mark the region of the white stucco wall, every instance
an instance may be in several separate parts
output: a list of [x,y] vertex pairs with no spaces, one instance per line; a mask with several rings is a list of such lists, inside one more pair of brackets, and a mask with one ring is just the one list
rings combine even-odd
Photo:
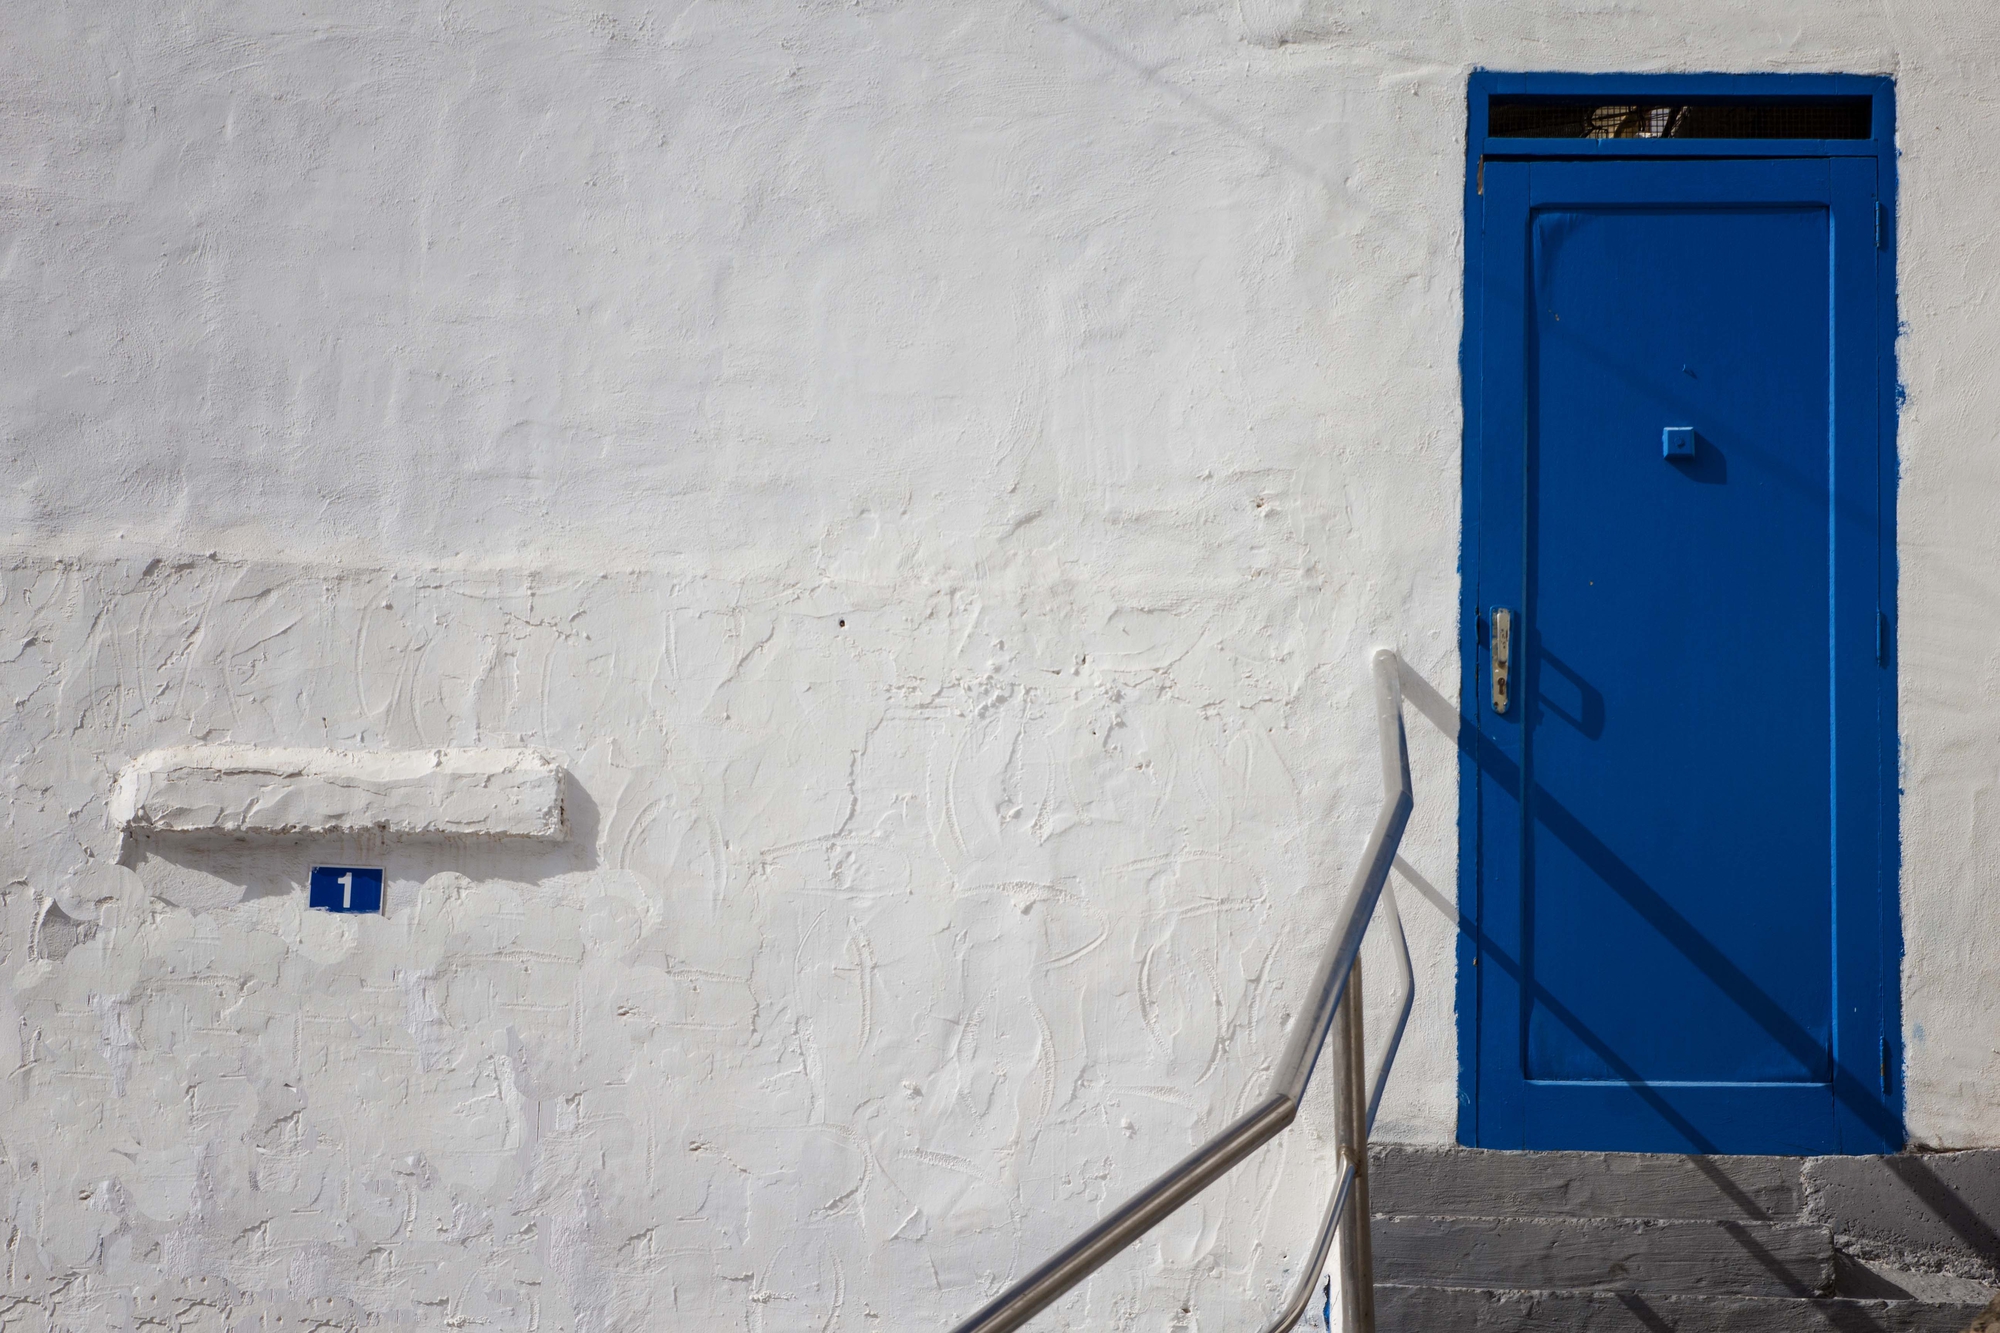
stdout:
[[[0,10],[0,417],[6,459],[0,665],[8,794],[0,872],[0,1168],[9,1328],[250,1327],[884,1329],[941,1325],[1241,1109],[1281,1041],[1375,799],[1365,654],[1397,646],[1432,717],[1455,698],[1463,90],[1470,67],[1891,71],[1902,114],[1902,618],[1908,1125],[1924,1143],[1999,1144],[1994,803],[2000,762],[1993,281],[2000,16],[1978,1],[1541,0],[1504,6],[1266,0],[984,4],[28,4]],[[114,830],[108,803],[119,768],[148,749],[215,743],[342,750],[536,746],[569,768],[567,843],[376,835],[243,842]],[[1049,1327],[1214,1327],[1251,1320],[1288,1276],[1328,1163],[1310,1123],[1052,1313]],[[1456,1121],[1451,968],[1456,776],[1450,739],[1413,712],[1419,803],[1399,880],[1423,989],[1382,1127],[1391,1138],[1448,1141]],[[306,913],[304,868],[345,858],[389,868],[382,920]]]

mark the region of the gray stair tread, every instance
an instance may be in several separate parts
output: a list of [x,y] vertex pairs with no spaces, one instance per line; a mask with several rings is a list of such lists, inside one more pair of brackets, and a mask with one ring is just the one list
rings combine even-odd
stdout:
[[1372,1228],[1376,1276],[1381,1282],[1483,1288],[1600,1291],[1636,1289],[1648,1292],[1801,1297],[1833,1290],[1834,1256],[1831,1234],[1824,1228],[1805,1224],[1690,1221],[1647,1222],[1586,1219],[1387,1217],[1376,1215]]
[[1836,1298],[1797,1299],[1645,1293],[1494,1290],[1378,1284],[1376,1288],[1377,1324],[1380,1333],[1620,1333],[1964,1333],[1982,1312],[1982,1305]]
[[1916,1299],[1940,1303],[1985,1302],[2000,1296],[1994,1284],[1976,1277],[1929,1268],[1912,1268],[1900,1263],[1862,1257],[1840,1251],[1841,1240],[1836,1234],[1836,1271],[1834,1294],[1869,1299]]
[[1885,1157],[1825,1157],[1806,1160],[1802,1173],[1811,1219],[1829,1226],[1838,1234],[1890,1251],[1948,1256],[1972,1262],[1991,1280],[2000,1279],[2000,1149],[1931,1153],[1908,1153]]
[[1383,1145],[1370,1150],[1371,1209],[1381,1214],[1518,1217],[1596,1217],[1752,1221],[1783,1221],[1799,1217],[1804,1203],[1800,1158],[1581,1152],[1518,1152],[1457,1148],[1423,1148]]

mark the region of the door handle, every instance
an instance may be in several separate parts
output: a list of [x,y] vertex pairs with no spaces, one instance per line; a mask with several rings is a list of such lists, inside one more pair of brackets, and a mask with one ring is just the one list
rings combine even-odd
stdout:
[[1504,714],[1508,711],[1510,700],[1512,614],[1508,608],[1495,607],[1491,613],[1491,642],[1490,647],[1492,708],[1496,714]]

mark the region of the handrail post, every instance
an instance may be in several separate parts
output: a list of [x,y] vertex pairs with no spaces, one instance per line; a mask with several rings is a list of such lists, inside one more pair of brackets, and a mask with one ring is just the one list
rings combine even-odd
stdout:
[[1334,1041],[1334,1066],[1337,1076],[1336,1133],[1337,1161],[1354,1172],[1342,1212],[1338,1236],[1340,1333],[1376,1333],[1368,1181],[1369,1086],[1363,1016],[1362,964],[1358,955],[1354,960],[1332,1034]]

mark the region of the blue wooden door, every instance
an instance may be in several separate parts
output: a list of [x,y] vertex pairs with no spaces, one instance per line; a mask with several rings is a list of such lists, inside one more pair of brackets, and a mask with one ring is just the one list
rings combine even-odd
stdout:
[[[1473,1142],[1492,1147],[1791,1153],[1878,1151],[1902,1146],[1889,1088],[1885,993],[1896,981],[1882,926],[1888,883],[1878,699],[1888,666],[1880,590],[1876,164],[1868,158],[1765,160],[1486,161],[1479,201],[1480,289],[1467,294],[1480,327],[1479,528],[1471,535],[1479,603],[1476,723],[1477,1046]],[[1508,628],[1506,699],[1494,693],[1496,628]]]

